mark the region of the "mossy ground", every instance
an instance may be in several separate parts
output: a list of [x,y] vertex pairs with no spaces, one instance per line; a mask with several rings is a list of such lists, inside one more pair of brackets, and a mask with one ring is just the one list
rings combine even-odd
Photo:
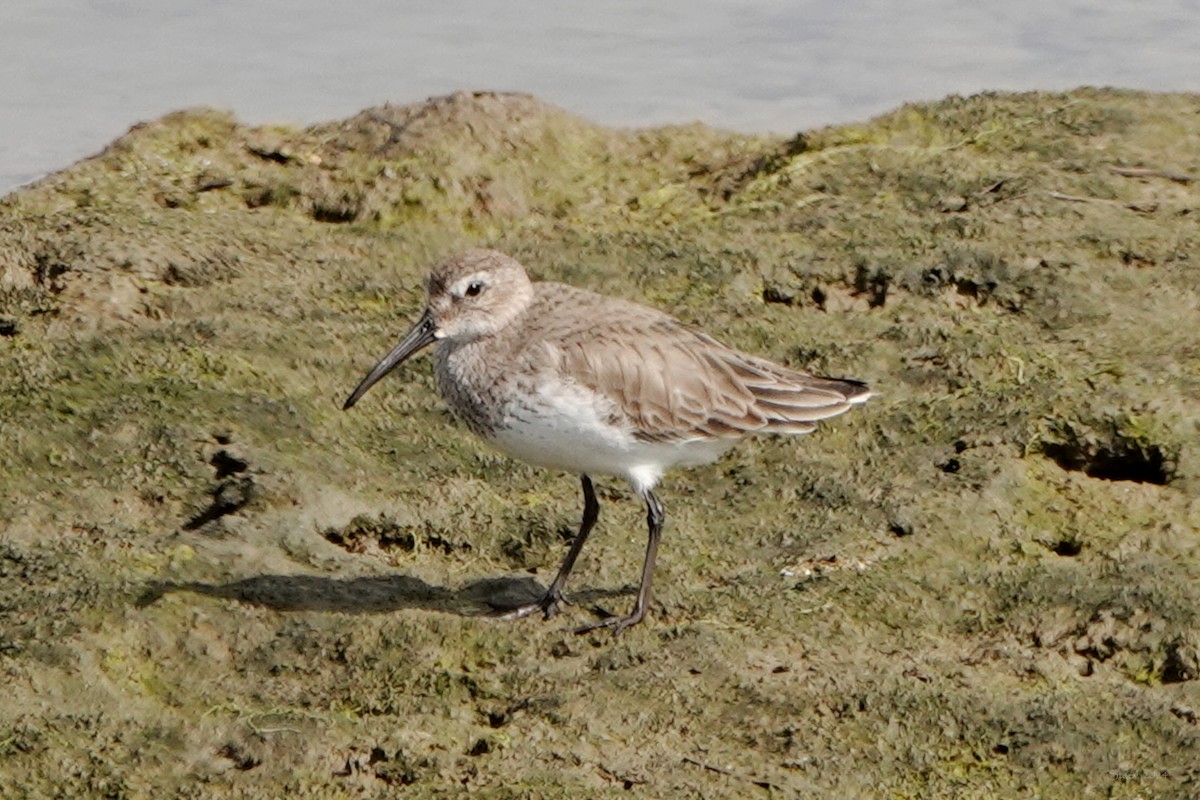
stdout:
[[[187,111],[138,127],[95,157],[0,201],[0,668],[0,795],[139,797],[391,796],[574,797],[585,796],[1192,797],[1200,784],[1200,413],[1200,97],[1081,89],[1067,94],[984,95],[906,107],[873,121],[780,139],[736,136],[702,127],[609,131],[521,95],[463,94],[302,130],[245,128],[218,111]],[[577,481],[506,461],[449,421],[420,358],[348,414],[339,402],[420,309],[423,271],[446,252],[481,243],[511,252],[537,275],[656,304],[740,347],[799,367],[869,380],[881,396],[807,438],[749,440],[716,465],[668,477],[662,490],[669,517],[652,618],[620,637],[569,634],[596,606],[625,607],[644,545],[642,510],[615,482],[601,485],[601,525],[580,562],[566,619],[498,622],[487,615],[497,601],[529,596],[550,579],[581,511]]]

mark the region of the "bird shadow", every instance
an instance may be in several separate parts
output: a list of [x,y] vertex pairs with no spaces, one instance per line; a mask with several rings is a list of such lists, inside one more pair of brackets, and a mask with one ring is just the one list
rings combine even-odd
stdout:
[[[547,590],[530,576],[511,576],[483,578],[456,588],[437,586],[410,575],[389,575],[342,578],[306,575],[274,575],[253,576],[225,583],[155,581],[147,583],[135,604],[139,608],[150,606],[168,594],[184,592],[224,599],[285,612],[336,612],[357,614],[384,613],[413,608],[472,617],[497,616],[540,599]],[[577,606],[591,607],[603,599],[631,593],[632,587],[617,589],[585,589],[570,595]]]

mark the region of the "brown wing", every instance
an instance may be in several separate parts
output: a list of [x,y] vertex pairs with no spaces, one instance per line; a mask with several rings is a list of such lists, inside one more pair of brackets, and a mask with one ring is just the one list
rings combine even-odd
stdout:
[[[668,442],[696,438],[734,438],[753,432],[807,433],[816,421],[840,414],[870,394],[862,383],[810,376],[736,351],[652,308],[554,284],[554,292],[541,295],[532,311],[562,321],[545,330],[544,341],[555,356],[556,366],[590,389],[612,399],[621,419],[640,440]],[[556,314],[551,307],[564,301],[583,306],[586,313]]]

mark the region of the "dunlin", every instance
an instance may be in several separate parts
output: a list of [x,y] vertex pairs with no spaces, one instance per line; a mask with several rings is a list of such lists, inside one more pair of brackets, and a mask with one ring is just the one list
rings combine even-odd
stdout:
[[758,433],[808,434],[818,421],[841,414],[872,395],[862,382],[813,376],[732,349],[656,309],[557,283],[531,282],[521,264],[498,251],[472,250],[439,264],[428,277],[428,303],[419,321],[361,382],[343,405],[348,410],[381,378],[419,350],[435,342],[435,373],[439,391],[453,413],[473,432],[505,454],[538,466],[581,475],[584,504],[582,523],[552,584],[540,600],[509,612],[510,619],[541,611],[548,619],[558,612],[567,578],[597,518],[599,507],[590,476],[600,474],[623,477],[646,503],[649,537],[636,601],[628,616],[606,618],[579,631],[610,627],[617,633],[643,620],[650,602],[652,574],[664,519],[664,509],[653,490],[667,469],[711,463],[743,436]]

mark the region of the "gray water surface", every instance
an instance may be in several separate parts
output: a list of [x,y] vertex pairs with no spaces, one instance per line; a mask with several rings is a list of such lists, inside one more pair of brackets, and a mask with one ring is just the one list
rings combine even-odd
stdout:
[[1131,0],[977,3],[931,0],[847,2],[843,0],[773,0],[576,3],[396,0],[209,0],[0,0],[0,194],[96,151],[135,123],[197,104],[231,109],[245,122],[302,124],[348,116],[370,105],[411,102],[461,89],[527,91],[600,123],[633,126],[699,121],[739,131],[782,132],[867,118],[904,102],[993,89],[1063,89],[1085,84],[1200,92],[1200,0]]

